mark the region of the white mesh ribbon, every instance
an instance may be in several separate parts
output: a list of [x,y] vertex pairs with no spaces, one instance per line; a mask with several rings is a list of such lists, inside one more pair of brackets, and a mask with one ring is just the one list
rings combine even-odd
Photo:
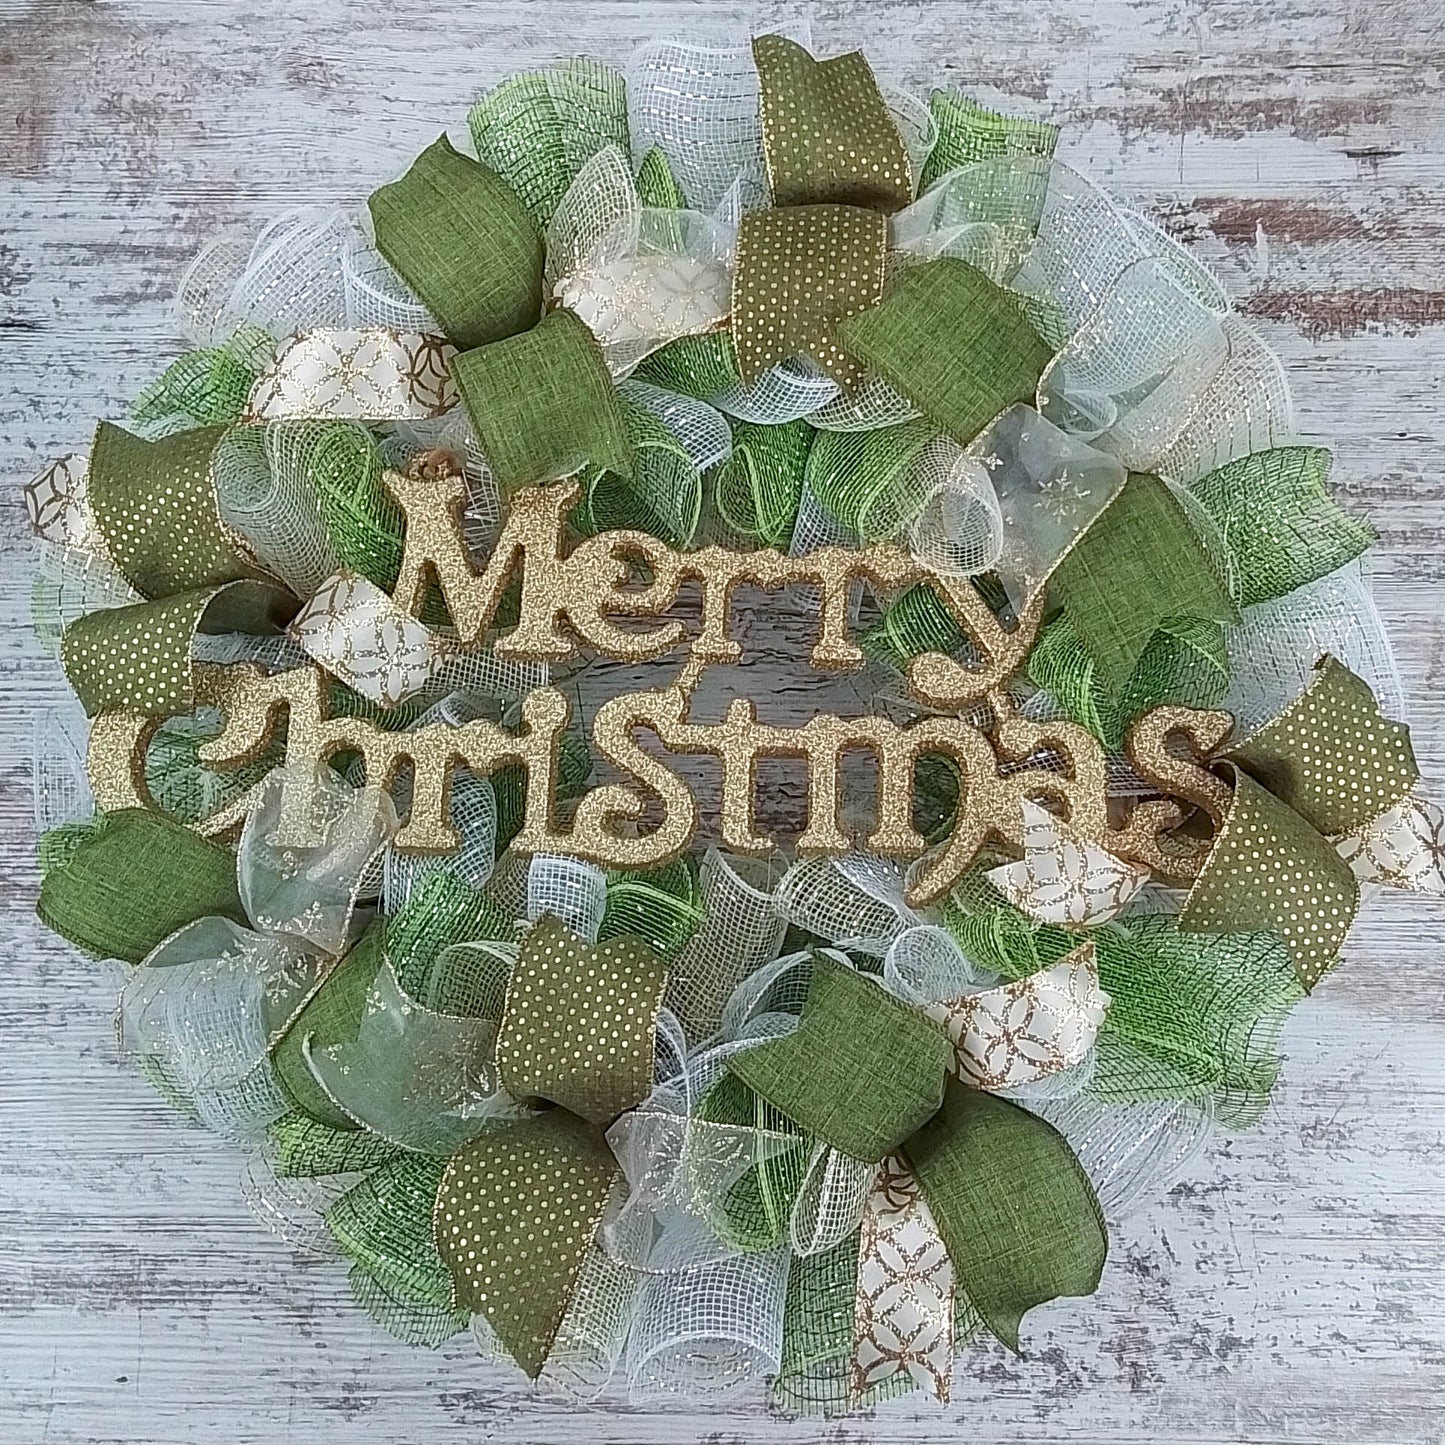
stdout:
[[838,384],[806,359],[795,357],[765,372],[751,383],[735,382],[709,399],[718,409],[739,420],[763,424],[776,425],[810,416],[840,395]]
[[973,576],[996,568],[1004,548],[1004,525],[1001,507],[988,471],[980,459],[961,449],[951,438],[941,437],[929,443],[914,462],[908,492],[923,499],[922,507],[907,528],[908,545],[915,557],[940,575]]
[[626,380],[618,386],[619,395],[652,413],[672,434],[684,450],[693,468],[702,473],[726,460],[731,453],[732,443],[731,431],[724,417],[712,405],[636,380]]
[[832,1147],[817,1143],[813,1147],[799,1192],[789,1218],[788,1244],[797,1255],[808,1255],[826,1252],[845,1241],[859,1226],[874,1173],[873,1166],[853,1158]]
[[1127,471],[1118,460],[1065,433],[1032,408],[1020,405],[1008,409],[970,446],[969,452],[988,472],[1001,514],[1002,544],[995,568],[1013,607],[1019,611],[1039,593],[1056,566],[1084,530],[1100,515],[1124,484]]
[[37,835],[62,825],[90,818],[94,812],[94,801],[86,766],[88,720],[77,700],[72,699],[35,716],[32,727],[32,783],[34,818]]
[[835,858],[816,858],[798,862],[787,872],[778,888],[776,906],[784,919],[842,946],[850,946],[881,955],[900,931],[924,920],[904,902],[905,874],[899,865],[873,855],[857,853]]
[[1435,803],[1413,791],[1360,832],[1338,841],[1337,848],[1359,881],[1440,896],[1445,894],[1445,814]]
[[1038,922],[1065,927],[1085,927],[1100,924],[1117,917],[1149,878],[1148,870],[1127,863],[1089,841],[1077,839],[1060,819],[1029,798],[1022,799],[1024,859],[989,870],[987,877],[1009,901]]
[[410,1150],[438,1156],[447,1156],[499,1118],[515,1116],[519,1110],[501,1088],[493,1053],[496,1028],[495,1018],[458,1017],[429,1009],[402,988],[389,964],[383,964],[369,987],[355,1038],[315,1048],[309,1038],[302,1041],[303,1053],[314,1076],[335,1104],[356,1122],[381,1137]]
[[[481,888],[491,876],[495,862],[497,815],[495,793],[490,779],[459,769],[451,779],[448,804],[448,818],[461,837],[460,845],[450,853],[439,855],[402,854],[392,847],[386,850],[383,877],[383,907],[388,916],[394,915],[406,903],[422,880],[437,872],[445,872],[469,888]],[[447,722],[441,703],[417,721],[420,727],[431,721]]]
[[377,328],[404,333],[441,334],[442,328],[424,304],[417,299],[401,278],[375,248],[354,232],[349,237],[341,259],[343,288],[347,324],[360,328]]
[[557,918],[573,933],[588,944],[596,943],[606,906],[607,878],[603,870],[592,863],[561,855],[537,854],[532,856],[527,877],[526,914],[529,923],[548,915]]
[[885,1158],[872,1181],[863,1213],[855,1301],[853,1346],[849,1364],[849,1393],[855,1400],[902,1376],[912,1385],[928,1389],[943,1403],[949,1399],[954,1350],[955,1274],[953,1264],[913,1172],[901,1155]]
[[313,1177],[280,1175],[275,1171],[263,1144],[247,1160],[241,1174],[241,1193],[253,1216],[274,1236],[306,1252],[329,1256],[340,1256],[340,1250],[325,1224],[324,1214],[337,1200],[358,1182],[361,1176],[353,1173]]
[[361,574],[344,569],[327,578],[288,626],[289,636],[313,659],[331,674],[382,707],[391,707],[420,691],[440,671],[445,655],[441,638],[399,606],[390,596]]
[[250,551],[262,567],[303,598],[316,590],[341,565],[322,514],[319,493],[312,479],[312,470],[336,441],[336,426],[305,421],[252,427],[234,427],[222,436],[211,457],[211,474],[221,519],[243,537]]
[[425,333],[387,331],[380,328],[314,327],[284,341],[253,384],[243,419],[249,422],[303,418],[391,421],[424,419],[440,415],[456,404],[457,393],[447,366],[456,349],[441,336]]
[[1014,1089],[1067,1070],[1083,1061],[1092,1048],[1110,1000],[1099,984],[1092,944],[1085,943],[1055,964],[1024,978],[948,1000],[926,1004],[922,1012],[942,1026],[954,1045],[954,1071],[960,1080],[976,1088],[991,1090]]
[[[302,777],[296,765],[273,769],[259,787],[242,831],[237,854],[237,883],[242,905],[255,927],[333,957],[344,953],[354,935],[363,886],[399,825],[390,795],[377,787],[355,788],[324,764]],[[321,840],[313,846],[299,847],[282,842],[278,830],[288,789],[303,796],[310,833]]]

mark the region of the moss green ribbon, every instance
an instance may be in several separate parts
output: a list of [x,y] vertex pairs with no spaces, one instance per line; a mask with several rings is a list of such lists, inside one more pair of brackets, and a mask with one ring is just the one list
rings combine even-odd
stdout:
[[890,212],[906,206],[913,197],[909,157],[867,60],[860,50],[819,62],[797,43],[775,34],[755,37],[752,48],[759,81],[764,156],[774,205],[779,207],[832,202]]
[[451,1275],[455,1308],[482,1312],[514,1359],[533,1379],[540,1373],[569,1304],[618,1170],[603,1133],[606,1123],[647,1097],[653,1082],[656,1022],[666,982],[666,965],[642,939],[629,935],[588,946],[552,917],[544,917],[527,933],[512,974],[496,1042],[496,1060],[508,1094],[541,1106],[541,1112],[484,1133],[453,1155],[442,1178],[435,1209],[435,1244]]
[[457,152],[444,135],[424,151],[401,179],[375,191],[368,200],[378,249],[428,307],[450,340],[463,350],[503,339],[533,327],[541,314],[544,252],[541,230],[513,189],[494,170]]
[[1066,1142],[1050,1125],[1012,1103],[962,1087],[949,1078],[951,1044],[940,1028],[847,965],[817,956],[806,1003],[795,1032],[731,1056],[728,1071],[810,1134],[853,1158],[874,1163],[900,1151],[912,1165],[957,1271],[959,1284],[995,1336],[1017,1352],[1019,1320],[1028,1309],[1055,1297],[1093,1293],[1107,1252],[1107,1237],[1094,1190]]

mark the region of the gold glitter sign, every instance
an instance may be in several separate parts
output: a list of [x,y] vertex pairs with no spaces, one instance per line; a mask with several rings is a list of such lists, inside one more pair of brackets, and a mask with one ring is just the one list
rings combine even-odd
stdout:
[[[520,490],[485,568],[478,571],[462,536],[463,477],[434,462],[385,479],[406,516],[404,555],[391,603],[417,625],[430,588],[440,590],[453,626],[433,634],[442,655],[480,646],[510,588],[520,592],[520,620],[492,648],[497,656],[518,662],[559,661],[585,650],[634,664],[685,648],[679,678],[667,687],[613,696],[592,719],[592,745],[627,781],[598,786],[580,798],[568,827],[558,820],[555,799],[561,741],[571,719],[570,699],[555,687],[537,687],[524,698],[515,730],[484,719],[393,732],[362,717],[331,715],[328,677],[314,665],[268,674],[255,665],[198,666],[197,696],[222,714],[221,730],[199,750],[205,766],[230,769],[254,762],[285,733],[286,776],[278,841],[290,847],[311,843],[310,786],[317,767],[343,752],[361,758],[368,782],[390,789],[404,768],[410,776],[410,809],[394,845],[404,853],[446,853],[460,845],[449,815],[449,788],[457,767],[485,775],[510,765],[526,770],[526,805],[517,851],[565,854],[621,869],[657,866],[687,851],[699,826],[699,804],[687,782],[637,738],[650,731],[669,755],[708,755],[721,762],[720,838],[733,851],[758,856],[776,847],[755,817],[755,773],[762,758],[801,758],[808,775],[808,821],[796,844],[800,856],[838,855],[857,848],[903,861],[923,856],[926,842],[913,821],[914,772],[924,756],[947,759],[960,778],[959,802],[948,835],[911,876],[908,901],[920,907],[946,894],[990,839],[1020,846],[1028,798],[1056,808],[1072,834],[1177,882],[1195,875],[1207,844],[1175,833],[1192,804],[1219,816],[1228,790],[1202,763],[1229,730],[1227,715],[1160,708],[1138,720],[1128,742],[1134,769],[1169,796],[1138,802],[1124,817],[1110,814],[1102,744],[1082,726],[1066,720],[1034,721],[1020,716],[1006,688],[1032,646],[1041,617],[1038,603],[1007,628],[966,578],[941,575],[891,543],[856,549],[826,547],[802,556],[710,546],[682,553],[639,531],[609,531],[564,549],[566,520],[578,496],[576,482]],[[926,712],[911,723],[818,714],[796,728],[764,724],[747,698],[735,699],[720,724],[689,719],[692,691],[706,666],[736,662],[742,651],[730,631],[731,596],[738,585],[812,587],[820,600],[811,666],[831,670],[857,669],[865,658],[849,630],[850,596],[859,582],[885,595],[919,583],[933,588],[968,641],[968,661],[926,651],[906,666],[907,689]],[[145,786],[145,750],[163,718],[112,711],[95,719],[88,764],[99,808],[154,807]],[[853,839],[842,825],[841,764],[850,751],[871,755],[877,766],[876,819],[865,837]],[[667,614],[687,581],[699,584],[703,608],[696,633]],[[245,795],[197,825],[211,837],[234,831],[251,803]]]

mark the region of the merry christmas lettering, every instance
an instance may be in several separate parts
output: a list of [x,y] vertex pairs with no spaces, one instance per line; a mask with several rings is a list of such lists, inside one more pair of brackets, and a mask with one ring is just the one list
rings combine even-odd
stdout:
[[[458,766],[484,775],[517,764],[527,773],[525,815],[514,849],[565,854],[613,867],[657,866],[688,849],[700,821],[697,800],[684,780],[638,743],[638,730],[650,730],[670,754],[709,754],[722,762],[721,840],[732,851],[763,855],[776,845],[755,826],[755,773],[761,757],[800,757],[808,768],[808,819],[796,847],[800,855],[837,855],[856,847],[900,860],[922,856],[926,843],[913,821],[914,774],[925,754],[947,758],[961,777],[959,802],[949,835],[910,879],[909,902],[921,907],[947,893],[990,838],[1019,846],[1024,797],[1058,807],[1074,834],[1176,881],[1197,871],[1203,845],[1173,833],[1187,813],[1179,798],[1220,817],[1229,795],[1200,762],[1228,733],[1228,715],[1162,707],[1137,720],[1128,749],[1137,770],[1171,797],[1137,803],[1126,817],[1111,819],[1101,744],[1077,723],[1023,719],[1005,689],[1035,639],[1040,609],[1036,603],[1010,629],[994,614],[968,579],[937,574],[891,543],[858,550],[830,546],[796,558],[771,550],[735,552],[714,545],[684,554],[639,531],[607,531],[563,552],[565,525],[579,489],[567,482],[519,491],[485,570],[476,571],[462,534],[465,480],[453,470],[419,469],[385,476],[406,517],[404,553],[393,600],[411,618],[419,617],[430,586],[438,587],[454,626],[446,646],[464,650],[481,644],[512,581],[520,590],[520,621],[493,646],[497,656],[518,661],[559,661],[585,647],[614,660],[640,662],[670,653],[688,639],[684,622],[664,618],[686,580],[701,584],[701,622],[678,680],[666,688],[615,696],[598,709],[591,728],[594,748],[629,780],[596,787],[580,799],[568,829],[554,817],[559,750],[572,710],[562,690],[540,686],[524,698],[516,731],[486,720],[392,732],[362,718],[331,716],[325,674],[310,665],[269,675],[253,665],[197,668],[197,695],[224,716],[221,732],[199,750],[206,766],[235,768],[262,755],[285,717],[286,777],[279,842],[299,847],[311,841],[309,782],[317,767],[341,752],[360,755],[368,782],[390,789],[403,768],[410,768],[410,809],[394,846],[413,853],[448,853],[461,841],[449,818],[449,787]],[[850,592],[861,580],[884,594],[921,582],[934,588],[969,641],[969,662],[927,651],[906,665],[908,690],[931,714],[903,727],[883,717],[816,716],[796,729],[763,724],[749,699],[736,699],[718,725],[688,720],[691,692],[705,666],[738,661],[741,647],[730,635],[731,596],[738,585],[812,585],[821,599],[812,666],[835,670],[861,667],[864,655],[849,633]],[[89,766],[101,808],[151,805],[144,783],[144,753],[159,719],[117,712],[96,719]],[[879,768],[875,828],[859,842],[840,823],[841,760],[851,749],[873,753]],[[244,796],[200,825],[213,837],[237,827],[251,801]],[[1192,758],[1165,744],[1182,737]],[[952,716],[965,707],[979,723]]]

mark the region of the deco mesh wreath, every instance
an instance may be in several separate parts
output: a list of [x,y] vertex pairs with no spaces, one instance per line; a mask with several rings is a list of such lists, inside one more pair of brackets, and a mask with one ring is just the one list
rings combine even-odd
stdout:
[[[1442,891],[1441,815],[1420,796],[1392,661],[1357,563],[1372,534],[1329,497],[1329,452],[1296,441],[1283,370],[1186,251],[1053,158],[1055,131],[935,90],[928,104],[881,89],[860,53],[823,61],[773,34],[735,51],[653,43],[622,74],[588,59],[505,80],[471,111],[472,158],[441,138],[370,200],[367,236],[347,216],[300,211],[203,251],[179,289],[188,350],[83,457],[56,463],[26,491],[43,556],[36,612],[88,717],[88,738],[53,717],[38,734],[43,921],[91,954],[125,963],[120,1039],[155,1085],[195,1120],[254,1147],[245,1187],[258,1215],[285,1237],[344,1257],[357,1302],[402,1339],[433,1346],[469,1330],[483,1350],[570,1391],[715,1392],[763,1382],[787,1409],[836,1412],[920,1386],[945,1399],[963,1345],[988,1333],[1014,1350],[1031,1307],[1094,1291],[1106,1259],[1105,1223],[1191,1152],[1212,1122],[1248,1125],[1267,1104],[1281,1019],[1333,963],[1367,884]],[[872,712],[774,726],[741,696],[709,722],[692,707],[704,670],[739,660],[729,603],[737,586],[805,590],[818,609],[811,668],[860,672]],[[759,759],[799,758],[809,779],[807,825],[785,859],[755,814]],[[675,759],[691,753],[721,763],[721,813],[702,851],[697,802]],[[623,693],[613,670],[672,656],[666,684]],[[858,753],[877,770],[871,803],[844,781]],[[696,628],[664,616],[685,589],[701,597]]]

